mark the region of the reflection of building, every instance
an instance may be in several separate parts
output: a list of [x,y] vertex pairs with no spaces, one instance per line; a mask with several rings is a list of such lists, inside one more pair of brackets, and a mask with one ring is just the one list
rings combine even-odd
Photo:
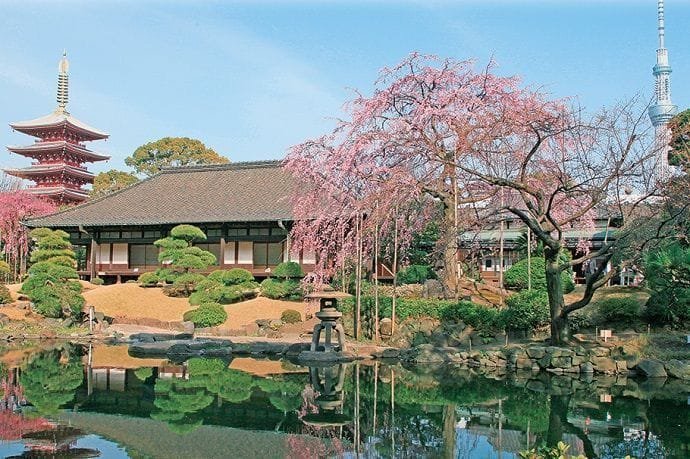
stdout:
[[289,260],[299,262],[307,272],[315,265],[315,254],[291,249],[288,234],[292,217],[291,195],[296,185],[290,174],[276,161],[263,161],[211,166],[186,167],[169,169],[118,192],[83,204],[65,211],[28,221],[28,226],[57,228],[68,231],[72,245],[84,247],[87,254],[85,261],[79,268],[82,275],[97,275],[113,279],[133,278],[144,272],[153,271],[161,266],[158,257],[159,249],[152,243],[166,235],[176,225],[185,223],[199,226],[207,236],[207,240],[195,245],[214,253],[218,265],[209,269],[238,267],[250,270],[256,277],[263,277],[279,263]]
[[25,168],[6,169],[7,174],[36,182],[27,191],[33,194],[49,198],[58,204],[70,204],[82,202],[88,198],[88,192],[81,187],[93,183],[94,175],[83,166],[85,162],[106,161],[109,157],[92,152],[84,146],[84,142],[105,139],[109,135],[91,127],[71,116],[67,110],[68,94],[68,71],[69,63],[64,55],[59,65],[57,101],[59,106],[53,113],[36,119],[14,123],[9,125],[15,130],[37,138],[34,144],[26,146],[7,146],[8,150],[19,155],[31,158],[36,162]]

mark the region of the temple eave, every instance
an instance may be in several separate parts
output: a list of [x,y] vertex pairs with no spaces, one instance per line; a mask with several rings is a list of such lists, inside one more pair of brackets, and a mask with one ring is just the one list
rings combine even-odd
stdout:
[[7,146],[8,151],[24,156],[37,158],[49,153],[69,151],[72,154],[81,158],[85,162],[107,161],[112,157],[101,154],[67,142],[37,142],[37,144],[25,146]]

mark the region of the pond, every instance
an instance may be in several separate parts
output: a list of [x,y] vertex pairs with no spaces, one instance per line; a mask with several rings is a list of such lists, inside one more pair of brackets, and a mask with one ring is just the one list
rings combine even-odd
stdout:
[[193,358],[183,362],[129,357],[125,346],[56,344],[49,348],[0,351],[0,376],[2,387],[0,403],[0,457],[95,457],[228,458],[373,457],[514,458],[525,449],[563,441],[571,446],[569,452],[604,458],[639,457],[690,457],[690,387],[675,380],[634,380],[622,377],[577,377],[527,373],[507,374],[480,374],[468,368],[405,366],[396,363],[368,362],[306,368],[287,361],[235,358],[230,360]]

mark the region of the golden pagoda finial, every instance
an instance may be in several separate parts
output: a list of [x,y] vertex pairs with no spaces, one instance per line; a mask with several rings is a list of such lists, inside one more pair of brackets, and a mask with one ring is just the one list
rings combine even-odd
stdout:
[[61,113],[67,113],[66,108],[68,101],[68,82],[69,62],[66,56],[66,51],[63,51],[63,55],[59,63],[58,69],[59,71],[58,76],[57,99],[58,106],[57,111]]

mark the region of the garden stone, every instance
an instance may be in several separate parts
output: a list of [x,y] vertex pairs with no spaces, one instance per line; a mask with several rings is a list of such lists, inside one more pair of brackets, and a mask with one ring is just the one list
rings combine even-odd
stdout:
[[627,362],[623,360],[617,360],[616,363],[616,369],[617,373],[627,373],[628,369],[627,368]]
[[391,336],[392,334],[392,320],[389,318],[384,318],[380,320],[379,327],[379,331],[382,336]]
[[582,364],[586,361],[586,359],[583,355],[577,354],[571,358],[571,364],[574,366],[578,366]]
[[556,368],[568,368],[572,366],[572,361],[571,357],[564,356],[561,356],[557,357],[552,357],[551,361],[551,365]]
[[593,355],[597,357],[605,357],[610,355],[610,349],[605,347],[596,347],[592,349],[592,351]]
[[643,375],[649,378],[663,377],[667,377],[667,372],[665,371],[663,363],[657,360],[651,359],[644,359],[637,364],[636,369]]
[[596,371],[604,373],[612,373],[616,372],[616,362],[612,359],[608,357],[598,356],[594,356],[596,357],[592,357],[591,361]]
[[580,365],[580,372],[583,373],[592,374],[594,371],[594,367],[592,363],[590,362],[586,362]]
[[538,365],[543,369],[547,368],[551,365],[552,357],[550,354],[545,354],[545,355],[537,360]]
[[444,290],[443,286],[441,282],[435,279],[430,279],[425,282],[423,288],[423,296],[426,298],[444,298]]
[[517,368],[524,369],[529,369],[533,366],[534,362],[531,359],[527,358],[518,358],[516,362],[516,364]]
[[674,359],[669,361],[665,363],[665,369],[669,376],[680,379],[686,380],[690,379],[690,364],[683,362],[679,360]]
[[543,347],[531,347],[526,350],[528,356],[533,359],[539,359],[545,356],[547,350]]

